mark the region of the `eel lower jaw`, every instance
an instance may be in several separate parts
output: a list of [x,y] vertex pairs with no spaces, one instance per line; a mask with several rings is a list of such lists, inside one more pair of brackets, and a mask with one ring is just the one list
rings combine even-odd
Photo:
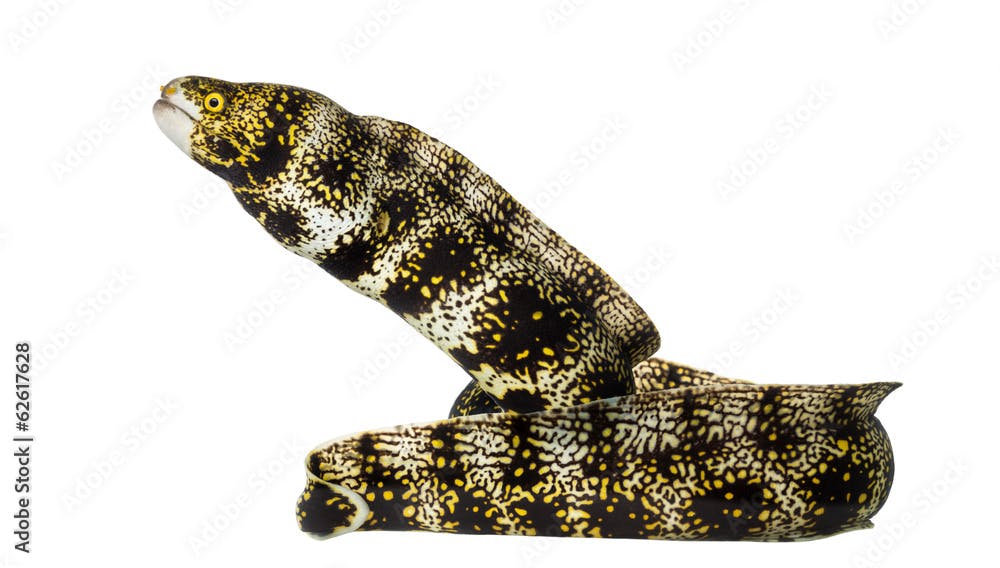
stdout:
[[191,138],[196,122],[187,112],[162,97],[153,104],[153,113],[155,121],[162,132],[182,151],[188,156],[192,157],[191,144]]

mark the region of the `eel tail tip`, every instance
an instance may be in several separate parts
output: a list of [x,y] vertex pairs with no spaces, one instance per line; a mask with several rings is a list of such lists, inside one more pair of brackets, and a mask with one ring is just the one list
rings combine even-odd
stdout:
[[360,495],[341,485],[324,481],[311,476],[298,500],[296,507],[296,517],[300,529],[314,539],[324,540],[359,529],[369,517],[369,505]]
[[853,419],[871,419],[883,401],[895,390],[902,386],[901,382],[886,381],[861,384],[857,386],[848,393],[848,407]]

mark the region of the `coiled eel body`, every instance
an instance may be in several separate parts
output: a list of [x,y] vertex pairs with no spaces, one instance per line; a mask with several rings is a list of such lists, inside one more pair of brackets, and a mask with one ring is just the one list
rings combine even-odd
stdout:
[[307,485],[298,502],[297,518],[303,531],[321,538],[358,530],[404,530],[588,537],[781,540],[811,538],[865,526],[885,500],[892,480],[892,449],[873,412],[896,383],[818,386],[754,384],[652,358],[660,343],[656,328],[639,305],[598,266],[554,232],[457,151],[409,125],[376,117],[354,115],[321,94],[295,87],[264,83],[234,83],[203,77],[183,77],[166,84],[153,110],[159,127],[186,155],[227,181],[243,208],[286,248],[313,261],[353,289],[391,309],[453,359],[472,379],[454,402],[448,420],[357,434],[320,446],[307,457]]
[[652,391],[568,408],[528,414],[491,413],[362,433],[319,446],[307,458],[308,484],[299,501],[300,524],[305,531],[325,537],[350,530],[421,530],[445,532],[625,538],[787,540],[810,538],[870,526],[868,519],[882,506],[888,494],[892,465],[888,437],[872,413],[896,384],[874,383],[854,386],[758,385],[731,384]]

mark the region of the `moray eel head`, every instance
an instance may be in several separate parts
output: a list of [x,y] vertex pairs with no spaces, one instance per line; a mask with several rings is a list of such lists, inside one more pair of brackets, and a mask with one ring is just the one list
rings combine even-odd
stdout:
[[154,103],[153,114],[160,129],[174,144],[203,167],[226,180],[245,209],[283,246],[318,263],[359,237],[362,226],[374,224],[370,196],[364,192],[364,136],[361,132],[361,121],[333,101],[318,93],[297,87],[266,83],[236,83],[205,77],[188,76],[174,79],[162,88],[160,98]]
[[369,508],[366,501],[357,493],[338,484],[327,482],[311,477],[298,501],[296,513],[299,526],[302,531],[317,539],[325,539],[357,530],[369,517]]
[[278,177],[279,173],[289,171],[289,163],[296,161],[305,142],[312,139],[317,120],[325,122],[331,112],[343,111],[336,104],[320,94],[294,87],[263,83],[234,83],[212,78],[191,76],[174,79],[162,87],[160,99],[154,103],[153,112],[158,126],[169,139],[190,157],[234,186],[244,188],[256,188]]

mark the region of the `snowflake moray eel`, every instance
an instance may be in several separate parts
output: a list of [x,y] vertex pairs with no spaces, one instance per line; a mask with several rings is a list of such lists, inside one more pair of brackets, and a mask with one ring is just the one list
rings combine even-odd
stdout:
[[355,115],[323,95],[297,87],[265,83],[236,83],[191,75],[164,85],[153,109],[158,126],[184,153],[228,183],[240,204],[283,247],[312,261],[354,290],[388,307],[455,361],[471,377],[445,420],[353,434],[318,446],[306,459],[307,483],[295,511],[301,530],[320,539],[357,530],[421,530],[437,532],[660,539],[801,540],[867,527],[888,496],[893,474],[892,446],[874,411],[898,383],[843,385],[762,385],[731,379],[652,357],[659,347],[659,333],[645,312],[610,276],[531,213],[460,153],[410,125],[377,117]]

